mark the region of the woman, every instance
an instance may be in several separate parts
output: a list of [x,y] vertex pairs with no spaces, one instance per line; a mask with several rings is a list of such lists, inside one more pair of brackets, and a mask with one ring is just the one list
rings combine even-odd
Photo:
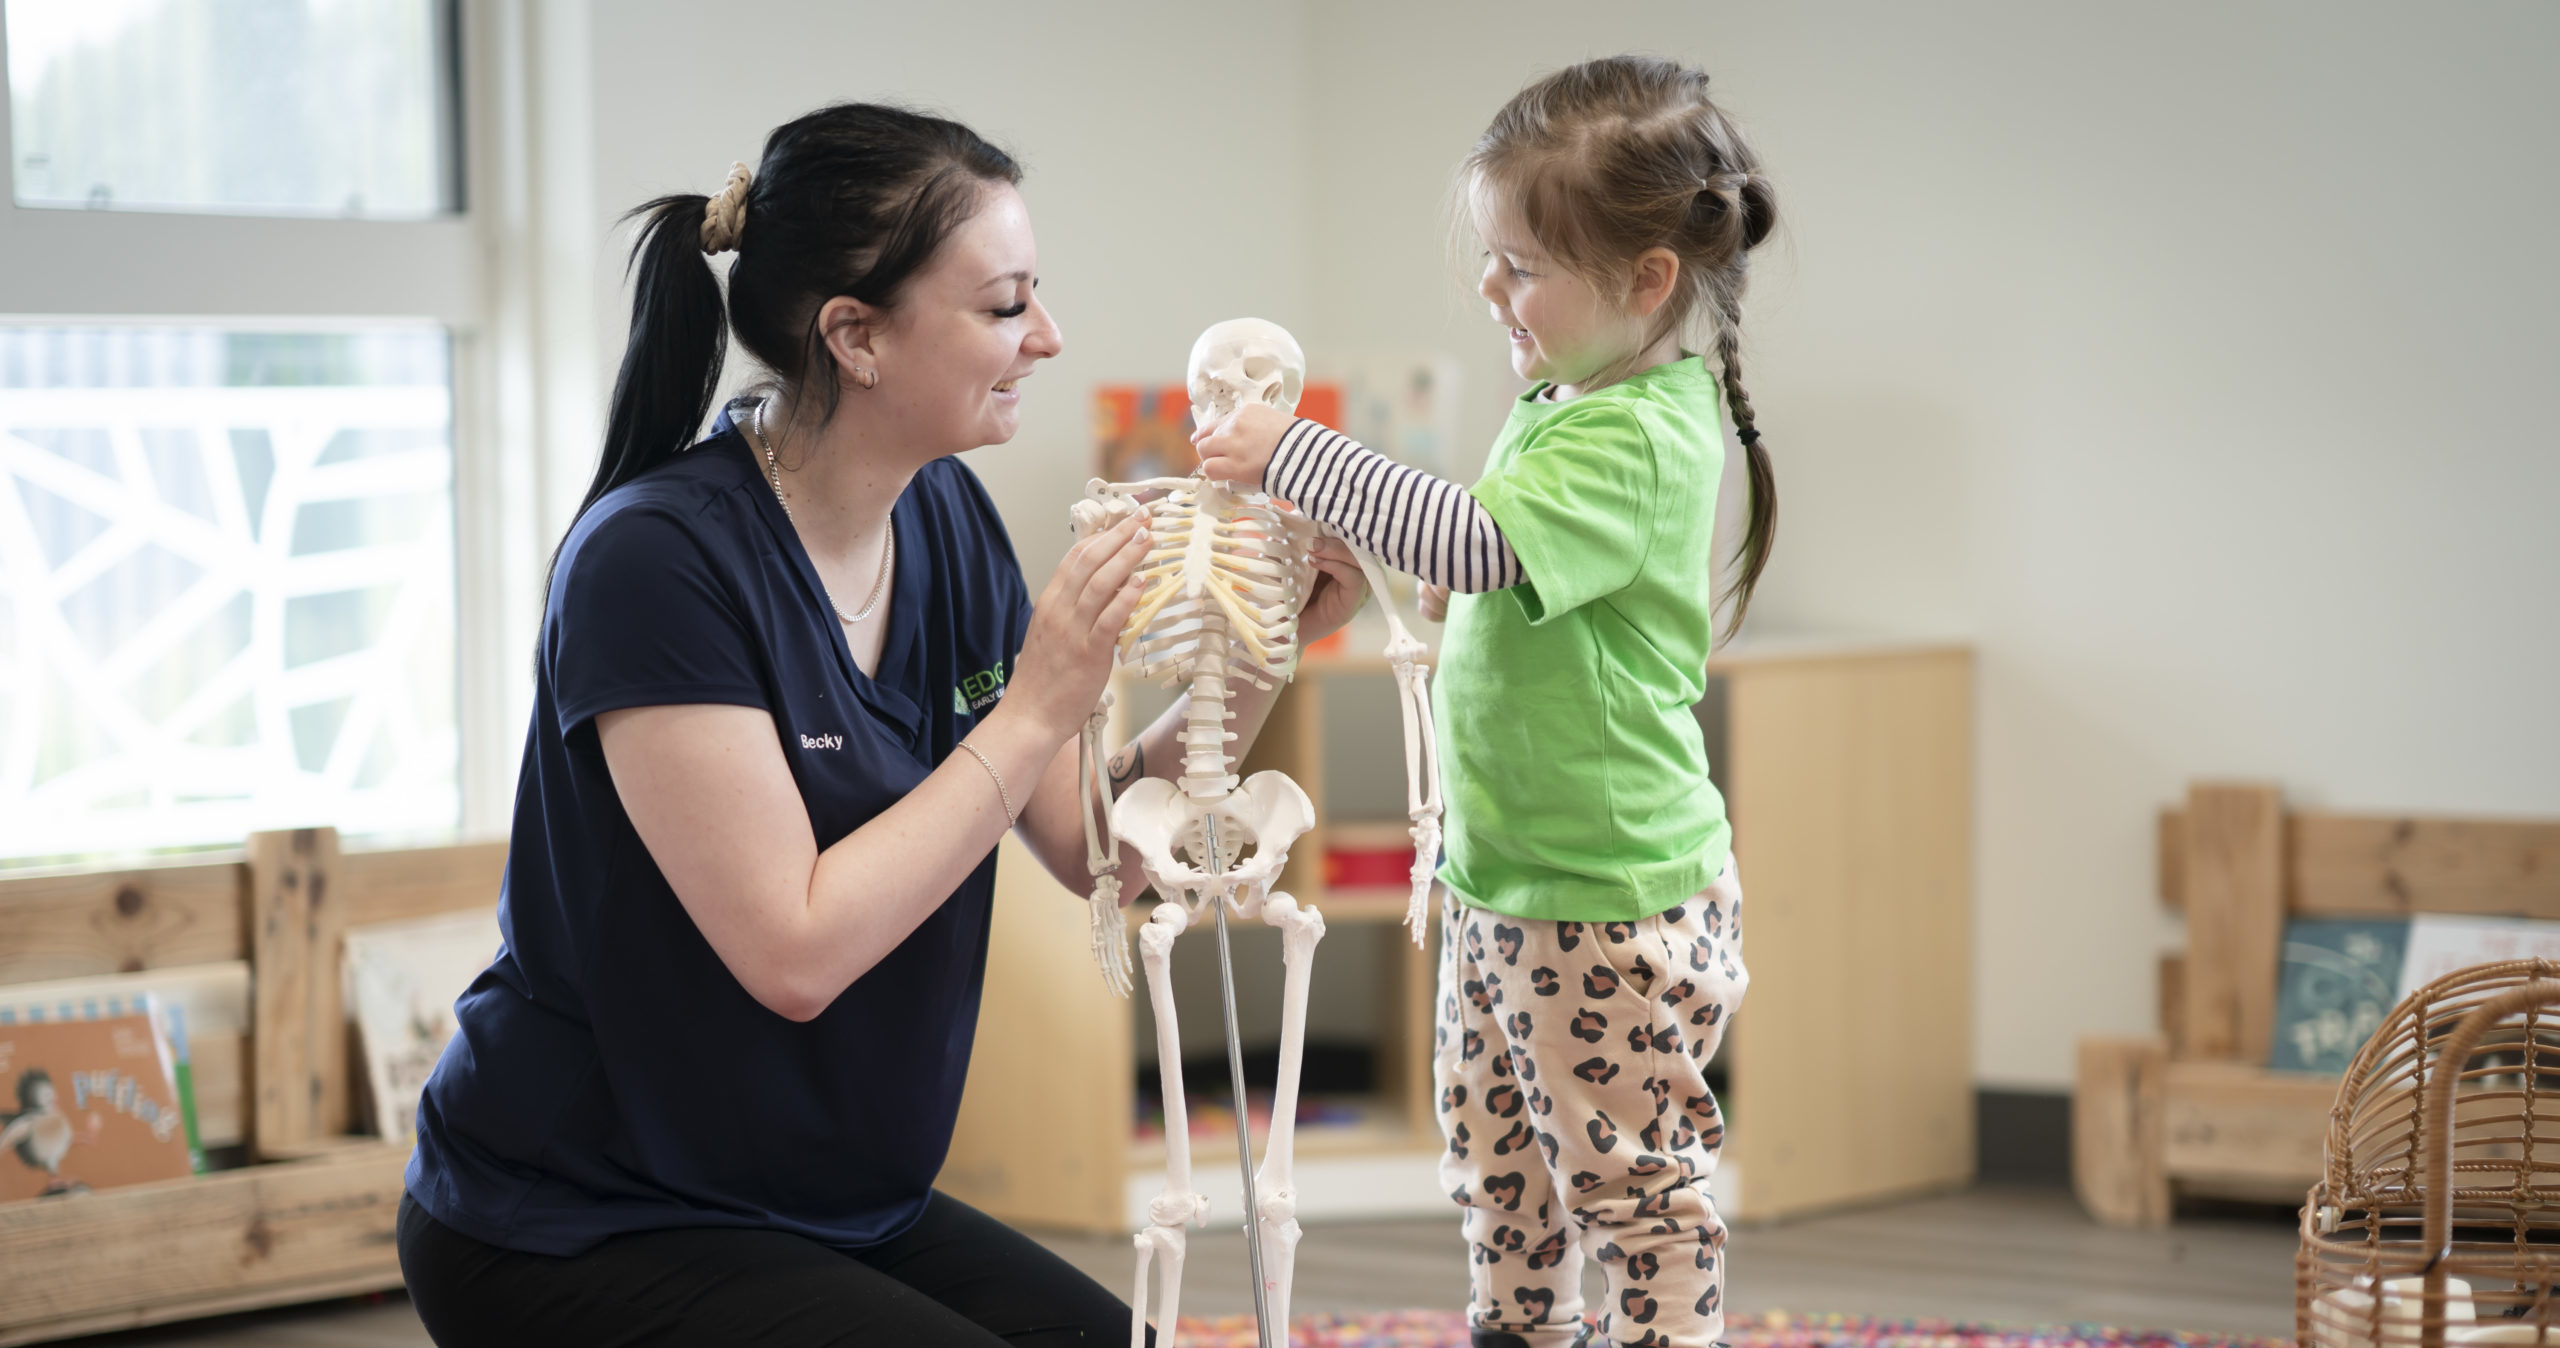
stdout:
[[[894,108],[843,104],[783,125],[717,197],[668,196],[641,207],[633,319],[597,477],[554,563],[501,915],[505,948],[458,1003],[459,1028],[423,1097],[398,1234],[418,1313],[440,1344],[1042,1345],[1125,1341],[1128,1308],[1025,1237],[930,1188],[945,1153],[975,1031],[997,840],[1009,827],[1071,889],[1087,887],[1074,738],[1103,688],[1145,543],[1126,526],[1079,543],[1031,603],[997,513],[957,452],[1013,436],[1021,381],[1061,343],[1036,294],[1036,253],[1013,161],[960,125]],[[698,445],[729,329],[770,374],[769,393],[730,404]],[[1303,620],[1310,638],[1338,627],[1363,597],[1346,552],[1329,551]],[[1179,772],[1178,704],[1113,763],[1113,783]],[[1269,702],[1248,689],[1234,700],[1241,744],[1258,729]],[[725,301],[705,254],[735,250]]]

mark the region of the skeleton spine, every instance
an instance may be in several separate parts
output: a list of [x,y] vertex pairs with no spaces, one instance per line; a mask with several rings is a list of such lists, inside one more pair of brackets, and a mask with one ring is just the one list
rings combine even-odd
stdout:
[[1225,729],[1228,636],[1225,617],[1213,611],[1203,615],[1186,727],[1181,738],[1186,748],[1182,784],[1186,794],[1196,799],[1216,799],[1235,789],[1236,779],[1230,772],[1226,743],[1235,737]]

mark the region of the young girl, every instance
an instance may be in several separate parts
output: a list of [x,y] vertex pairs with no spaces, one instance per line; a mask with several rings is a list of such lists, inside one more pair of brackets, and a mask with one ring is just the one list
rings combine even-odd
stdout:
[[[1773,228],[1775,203],[1754,155],[1707,94],[1707,75],[1667,61],[1620,56],[1583,63],[1533,83],[1504,107],[1463,165],[1463,184],[1487,256],[1479,288],[1508,334],[1513,368],[1529,381],[1471,492],[1389,461],[1315,423],[1250,406],[1198,436],[1206,472],[1270,490],[1426,582],[1426,607],[1452,592],[1436,687],[1449,821],[1436,1081],[1445,1136],[1442,1180],[1466,1215],[1476,1348],[1557,1348],[1589,1342],[1578,1286],[1585,1251],[1606,1266],[1600,1333],[1614,1343],[1702,1348],[1721,1339],[1724,1229],[1707,1194],[1723,1124],[1702,1072],[1747,984],[1729,829],[1690,707],[1701,698],[1715,594],[1708,575],[1722,452],[1720,397],[1747,455],[1751,501],[1732,591],[1738,623],[1773,538],[1774,484],[1738,375],[1738,325],[1748,254]],[[1690,331],[1713,343],[1715,369],[1682,344]]]

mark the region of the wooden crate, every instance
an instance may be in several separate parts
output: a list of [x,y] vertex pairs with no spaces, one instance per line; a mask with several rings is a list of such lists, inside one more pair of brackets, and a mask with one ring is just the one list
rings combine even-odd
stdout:
[[2201,783],[2192,787],[2183,809],[2163,812],[2158,826],[2161,899],[2187,913],[2189,950],[2160,964],[2162,1033],[2148,1037],[2086,1037],[2080,1043],[2074,1102],[2074,1185],[2091,1216],[2112,1226],[2165,1225],[2180,1193],[2295,1202],[2319,1176],[2335,1080],[2265,1071],[2274,1024],[2283,923],[2288,915],[2386,917],[2438,913],[2560,918],[2560,821],[2492,821],[2287,812],[2275,785]]
[[58,1199],[0,1203],[0,1347],[399,1286],[392,1228],[408,1149],[348,1135],[352,1065],[338,973],[343,932],[353,926],[494,905],[506,849],[500,844],[341,854],[334,829],[254,834],[243,855],[113,872],[52,874],[0,880],[0,984],[245,960],[253,980],[249,1034],[192,1036],[201,1135],[208,1146],[247,1145],[253,1164],[209,1175]]

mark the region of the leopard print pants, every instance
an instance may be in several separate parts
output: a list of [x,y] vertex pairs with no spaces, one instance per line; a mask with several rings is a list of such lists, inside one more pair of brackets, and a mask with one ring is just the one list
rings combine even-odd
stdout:
[[1603,1262],[1608,1298],[1598,1327],[1605,1340],[1620,1344],[1707,1348],[1721,1340],[1724,1228],[1707,1191],[1723,1137],[1723,1118],[1702,1074],[1745,990],[1738,876],[1732,866],[1688,902],[1636,923],[1525,921],[1447,901],[1444,907],[1434,1074],[1446,1150],[1440,1162],[1441,1181],[1462,1208],[1471,1257],[1471,1325],[1517,1335],[1532,1348],[1571,1345],[1583,1309],[1579,1282],[1585,1250]]

